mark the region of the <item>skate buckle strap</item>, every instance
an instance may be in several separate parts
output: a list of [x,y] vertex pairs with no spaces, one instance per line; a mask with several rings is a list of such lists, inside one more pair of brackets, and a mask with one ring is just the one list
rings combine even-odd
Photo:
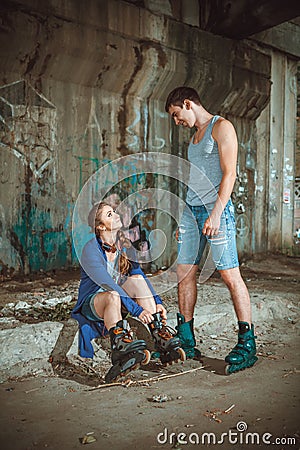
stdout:
[[113,329],[113,333],[116,335],[119,335],[124,333],[124,329],[120,327]]
[[130,330],[129,330],[125,332],[124,333],[124,334],[122,338],[121,338],[123,342],[128,343],[133,342],[133,340],[132,336],[130,332]]
[[163,329],[158,332],[159,336],[163,338],[164,339],[168,340],[172,338],[173,336],[171,332],[167,329]]
[[130,333],[130,330],[126,331],[122,328],[121,327],[113,330],[114,334],[120,338],[121,338],[123,342],[129,343],[133,341],[133,339]]
[[177,334],[175,330],[172,327],[168,326],[165,325],[159,332],[159,335],[163,338],[168,340],[176,336],[177,336]]
[[239,354],[244,351],[244,352],[249,353],[252,351],[246,347],[245,347],[240,343],[238,343],[231,351],[230,353],[233,354]]

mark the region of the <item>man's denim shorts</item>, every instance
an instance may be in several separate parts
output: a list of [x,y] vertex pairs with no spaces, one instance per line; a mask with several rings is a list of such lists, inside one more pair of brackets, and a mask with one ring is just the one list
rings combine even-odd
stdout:
[[201,233],[205,222],[213,208],[214,204],[203,206],[194,206],[186,205],[180,222],[178,236],[178,255],[177,264],[193,264],[198,265],[203,254],[207,241],[211,248],[212,257],[217,270],[225,270],[239,266],[236,243],[236,228],[234,214],[234,207],[230,199],[221,216],[221,221],[218,235],[211,237],[206,236]]

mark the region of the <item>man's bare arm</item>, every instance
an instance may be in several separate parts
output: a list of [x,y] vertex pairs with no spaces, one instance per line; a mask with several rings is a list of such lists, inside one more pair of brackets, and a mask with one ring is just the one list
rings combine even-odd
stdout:
[[220,217],[231,195],[234,185],[236,177],[236,169],[237,159],[238,143],[236,133],[232,123],[224,119],[219,119],[216,123],[213,129],[212,135],[218,144],[220,159],[220,164],[222,172],[223,173],[216,203],[210,216],[206,221],[203,228],[203,234],[210,236],[218,234],[220,223]]

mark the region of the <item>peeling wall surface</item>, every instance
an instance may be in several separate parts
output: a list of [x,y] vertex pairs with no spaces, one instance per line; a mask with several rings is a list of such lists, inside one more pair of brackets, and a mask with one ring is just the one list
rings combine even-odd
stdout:
[[[186,84],[198,89],[206,110],[232,120],[237,130],[239,143],[238,175],[233,197],[236,213],[239,253],[244,255],[271,250],[285,250],[293,244],[293,156],[295,136],[296,70],[295,56],[278,52],[258,41],[227,39],[201,30],[198,25],[198,2],[187,2],[178,19],[174,2],[139,2],[94,0],[72,1],[5,0],[1,4],[0,47],[0,156],[1,160],[0,223],[1,233],[0,268],[2,274],[31,272],[72,266],[78,264],[71,239],[72,215],[75,202],[84,184],[95,171],[119,157],[141,152],[154,152],[185,156],[190,133],[175,127],[163,109],[167,95],[176,86]],[[156,268],[171,264],[175,254],[174,223],[160,211],[159,215],[150,211],[139,217],[146,238],[158,224],[167,231],[167,249],[156,263]],[[181,188],[173,180],[142,174],[136,175],[132,166],[132,176],[113,189],[122,200],[138,189],[152,187],[161,188],[181,195]],[[107,188],[105,179],[99,180],[98,197]]]

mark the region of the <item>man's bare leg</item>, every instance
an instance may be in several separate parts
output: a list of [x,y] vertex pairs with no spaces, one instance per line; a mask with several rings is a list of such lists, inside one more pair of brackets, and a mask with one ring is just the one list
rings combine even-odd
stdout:
[[197,296],[197,290],[196,275],[198,267],[197,265],[191,265],[178,264],[177,268],[178,290],[179,313],[177,315],[177,322],[178,320],[177,328],[178,336],[180,340],[187,357],[188,358],[201,359],[201,354],[198,349],[195,348],[196,344],[193,325],[194,321],[193,317]]
[[237,317],[238,321],[247,322],[251,327],[251,309],[250,298],[249,293],[244,281],[241,276],[239,267],[225,270],[220,270],[220,274],[223,280],[228,288],[230,292],[234,307]]
[[220,271],[221,277],[229,289],[237,317],[239,326],[238,343],[225,358],[225,360],[228,364],[227,369],[227,373],[233,373],[246,368],[253,366],[257,360],[255,339],[254,332],[254,328],[251,324],[251,308],[249,292],[241,276],[239,267]]
[[177,269],[178,291],[178,297],[179,309],[180,313],[184,316],[186,321],[192,320],[194,314],[194,310],[197,298],[197,293],[196,274],[198,269],[198,265],[182,264],[178,264]]

